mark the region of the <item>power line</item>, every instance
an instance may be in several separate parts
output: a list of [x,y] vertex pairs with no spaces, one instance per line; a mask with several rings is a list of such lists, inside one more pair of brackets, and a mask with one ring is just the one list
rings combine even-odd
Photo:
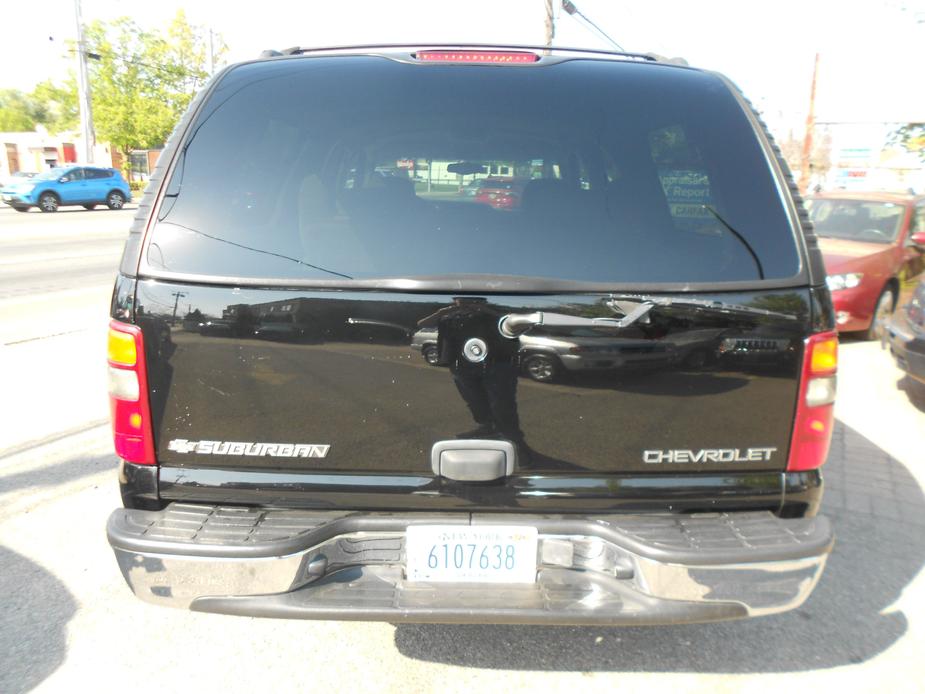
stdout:
[[562,0],[562,8],[571,16],[579,16],[599,33],[603,37],[620,51],[625,53],[625,49],[605,32],[596,24],[579,10],[571,0]]
[[[110,52],[104,54],[86,49],[81,49],[71,47],[66,49],[68,53],[74,53],[81,50],[85,59],[93,60],[98,62],[103,60],[104,55],[114,60],[151,69],[174,74],[179,74],[184,77],[198,77],[197,72],[175,65],[156,65],[140,61]],[[210,44],[209,53],[209,59],[210,65],[208,74],[214,74],[214,60],[213,33],[211,29],[209,39]],[[55,41],[54,36],[49,36],[49,41]]]
[[[194,77],[198,76],[196,72],[176,65],[156,65],[117,55],[111,53],[106,55],[114,60],[130,64],[179,75],[185,77]],[[89,51],[84,51],[85,56],[91,60],[100,61],[103,59],[103,54]],[[72,53],[75,49],[70,49]]]

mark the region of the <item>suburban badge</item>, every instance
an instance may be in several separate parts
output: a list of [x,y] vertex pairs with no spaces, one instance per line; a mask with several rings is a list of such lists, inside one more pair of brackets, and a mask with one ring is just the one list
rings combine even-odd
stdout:
[[169,441],[168,450],[184,454],[191,453],[206,455],[250,456],[261,457],[266,456],[277,457],[326,458],[331,445],[279,443],[230,442],[214,441],[191,441],[184,439],[177,439]]

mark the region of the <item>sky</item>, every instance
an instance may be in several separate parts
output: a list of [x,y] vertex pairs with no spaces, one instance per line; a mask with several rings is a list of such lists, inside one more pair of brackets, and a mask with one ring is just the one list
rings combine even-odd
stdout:
[[[627,50],[685,57],[691,65],[721,71],[738,84],[763,113],[778,137],[801,131],[806,117],[815,53],[820,53],[816,113],[817,121],[890,122],[925,121],[925,97],[921,85],[925,56],[925,0],[776,0],[772,3],[749,0],[644,0],[573,0],[579,9]],[[304,0],[297,2],[262,0],[258,3],[237,3],[227,0],[82,0],[84,22],[128,16],[147,29],[163,29],[181,6],[192,23],[207,25],[222,35],[229,47],[228,62],[251,59],[267,48],[385,43],[470,42],[512,44],[543,44],[545,33],[545,0]],[[65,41],[75,37],[74,0],[44,0],[39,14],[30,2],[4,3],[4,39],[0,44],[0,86],[27,90],[43,79],[63,80],[74,60],[65,58]],[[553,0],[557,8],[555,46],[609,48],[608,43],[583,22],[559,9],[560,0]]]

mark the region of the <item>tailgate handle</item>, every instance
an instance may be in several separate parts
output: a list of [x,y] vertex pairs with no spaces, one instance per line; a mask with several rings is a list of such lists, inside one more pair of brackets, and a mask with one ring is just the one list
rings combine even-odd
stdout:
[[628,327],[648,314],[655,305],[649,302],[644,302],[639,304],[622,318],[609,318],[605,317],[591,318],[541,311],[528,314],[508,314],[499,319],[498,330],[506,338],[513,339],[526,332],[535,326],[569,327],[600,326],[620,328]]
[[492,481],[512,474],[515,466],[515,450],[512,442],[500,440],[490,440],[464,439],[439,441],[432,447],[431,458],[432,468],[435,475],[458,481],[474,482],[479,481]]

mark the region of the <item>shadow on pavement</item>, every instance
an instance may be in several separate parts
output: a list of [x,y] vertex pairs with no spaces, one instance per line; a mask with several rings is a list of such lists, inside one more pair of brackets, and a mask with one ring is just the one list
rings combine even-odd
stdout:
[[826,490],[822,513],[834,519],[837,543],[818,587],[801,609],[781,615],[729,623],[659,627],[608,628],[503,626],[399,625],[395,632],[396,647],[406,657],[467,667],[525,670],[732,673],[783,672],[813,670],[867,661],[894,644],[908,629],[908,618],[901,610],[887,611],[925,564],[925,497],[919,484],[903,465],[850,428],[838,422],[826,470]]
[[50,486],[61,484],[109,470],[115,471],[118,465],[118,458],[113,454],[106,454],[86,457],[75,456],[49,466],[17,472],[0,477],[0,495],[26,488]]
[[57,669],[64,660],[66,652],[66,627],[76,610],[75,600],[62,582],[40,566],[17,553],[0,546],[0,592],[3,596],[3,606],[0,612],[0,691],[7,693],[26,692],[35,688]]
[[910,403],[920,411],[925,413],[925,384],[917,381],[909,376],[905,376],[897,382],[897,387],[900,391],[904,392]]

